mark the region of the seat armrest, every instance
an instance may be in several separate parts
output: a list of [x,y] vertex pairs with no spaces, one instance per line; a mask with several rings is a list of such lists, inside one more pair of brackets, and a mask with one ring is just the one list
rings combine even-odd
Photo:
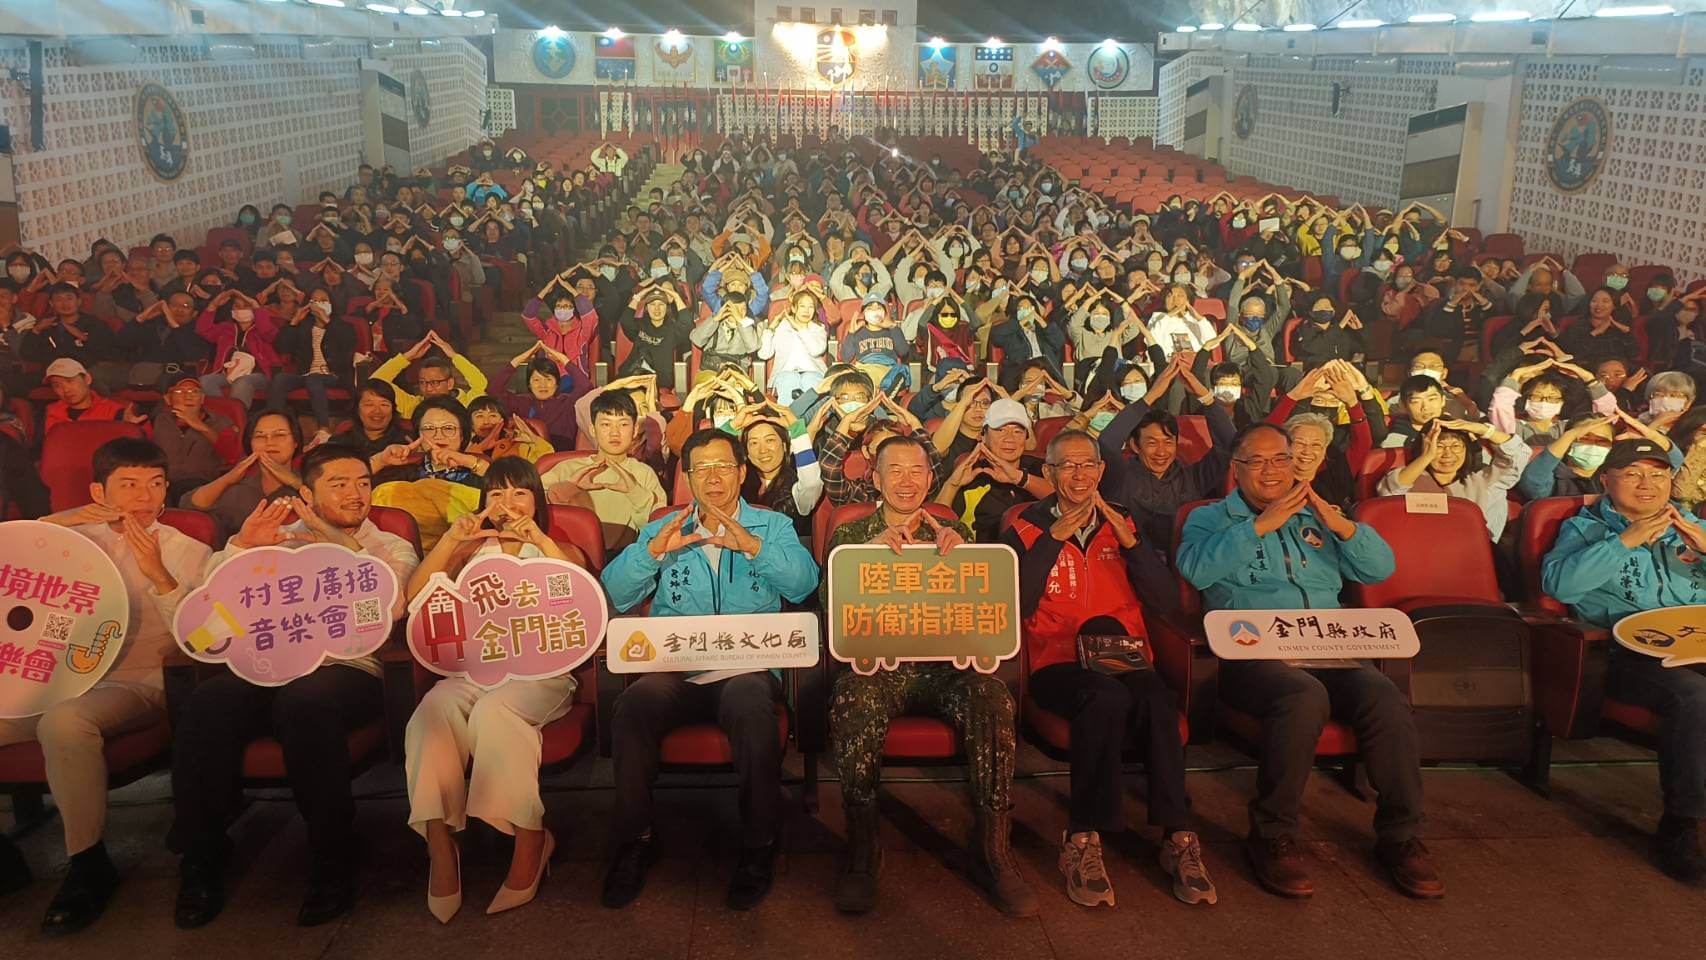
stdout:
[[612,720],[616,700],[625,686],[625,679],[609,670],[607,654],[602,651],[595,656],[595,680],[593,694],[595,702],[596,732],[600,754],[606,757],[613,756]]
[[1146,618],[1155,668],[1178,698],[1188,722],[1191,742],[1202,743],[1212,738],[1213,732],[1219,661],[1209,647],[1199,621],[1193,626],[1181,617],[1151,615]]
[[391,760],[397,763],[403,762],[406,727],[423,692],[416,685],[416,663],[410,651],[394,637],[376,652],[381,671],[382,691],[388,753]]
[[1549,734],[1568,740],[1597,736],[1611,642],[1610,631],[1552,615],[1541,614],[1528,617],[1533,654],[1533,676],[1535,707]]
[[795,689],[796,744],[802,753],[822,753],[828,749],[828,714],[834,664],[825,647],[817,665],[788,672],[794,675]]

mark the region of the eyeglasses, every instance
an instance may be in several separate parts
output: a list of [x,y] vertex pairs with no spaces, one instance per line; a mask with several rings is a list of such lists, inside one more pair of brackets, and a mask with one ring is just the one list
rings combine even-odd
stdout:
[[1668,484],[1672,478],[1671,473],[1652,471],[1633,471],[1625,470],[1616,475],[1616,479],[1636,485],[1651,485],[1655,486]]
[[986,409],[994,402],[989,398],[984,395],[970,401],[969,406],[970,409]]
[[1070,461],[1050,462],[1050,466],[1061,473],[1078,472],[1089,472],[1101,465],[1101,461],[1097,460],[1068,460]]
[[738,469],[738,464],[730,461],[710,461],[690,468],[688,472],[693,475],[701,475],[709,477],[730,475]]
[[1293,459],[1288,453],[1271,457],[1241,458],[1233,458],[1235,462],[1240,464],[1256,472],[1264,472],[1271,466],[1279,468],[1288,468],[1292,465]]
[[431,436],[450,436],[460,432],[461,427],[457,424],[443,424],[435,426],[419,426],[418,431],[421,435]]
[[453,378],[449,378],[427,379],[423,378],[418,381],[418,385],[423,388],[434,388],[451,384],[454,382]]

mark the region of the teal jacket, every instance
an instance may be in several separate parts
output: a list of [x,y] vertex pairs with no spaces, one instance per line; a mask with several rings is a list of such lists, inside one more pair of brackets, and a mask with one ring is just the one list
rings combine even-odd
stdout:
[[1630,521],[1614,509],[1608,497],[1602,497],[1562,524],[1557,541],[1543,560],[1541,583],[1546,594],[1571,607],[1577,619],[1606,628],[1629,614],[1664,607],[1706,603],[1706,558],[1693,551],[1674,528],[1669,528],[1656,542],[1631,549],[1619,540]]
[[1371,528],[1360,523],[1351,539],[1342,542],[1307,508],[1292,516],[1282,528],[1259,538],[1253,526],[1258,512],[1236,491],[1216,503],[1194,510],[1186,522],[1174,557],[1178,571],[1203,593],[1205,609],[1268,609],[1339,608],[1339,593],[1345,580],[1377,584],[1393,574],[1396,560],[1390,546]]
[[[818,566],[800,542],[790,519],[783,514],[751,506],[742,500],[736,513],[739,523],[762,542],[759,552],[750,560],[743,554],[725,550],[714,572],[704,550],[698,545],[673,552],[660,564],[646,548],[657,532],[680,511],[675,511],[642,527],[635,542],[623,550],[605,569],[601,579],[614,609],[626,613],[652,595],[651,616],[682,616],[779,612],[782,598],[797,602],[811,595],[818,585]],[[690,533],[695,521],[690,520],[684,529]]]

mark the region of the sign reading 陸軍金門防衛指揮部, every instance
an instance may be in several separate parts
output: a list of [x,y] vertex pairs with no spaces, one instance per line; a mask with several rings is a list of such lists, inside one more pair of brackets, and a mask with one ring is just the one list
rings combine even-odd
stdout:
[[819,659],[820,643],[817,617],[807,612],[759,614],[615,618],[609,626],[608,665],[612,673],[705,672],[735,672],[815,666]]
[[1414,657],[1419,650],[1419,639],[1410,620],[1402,611],[1384,608],[1309,609],[1285,610],[1217,610],[1204,615],[1204,629],[1212,652],[1221,659],[1242,660],[1329,661],[1368,659],[1402,659]]
[[241,551],[224,560],[181,604],[174,619],[174,637],[190,656],[204,662],[225,664],[238,676],[260,686],[279,686],[312,673],[326,659],[358,659],[373,654],[388,638],[401,587],[393,570],[381,561],[329,542],[296,547],[270,546]]
[[98,545],[72,529],[39,521],[23,520],[0,523],[0,541],[13,559],[0,561],[0,719],[37,716],[56,704],[77,697],[99,682],[119,657],[130,623],[130,605],[126,585],[116,565]]
[[411,653],[426,669],[444,676],[465,676],[483,688],[493,688],[510,679],[543,679],[562,675],[581,665],[599,648],[608,620],[608,604],[595,576],[567,561],[544,557],[520,559],[499,553],[473,558],[453,581],[442,573],[435,573],[409,603],[407,638]]
[[833,549],[827,563],[828,584],[826,614],[830,654],[864,675],[906,662],[944,661],[988,673],[1019,652],[1020,634],[1017,556],[1011,548],[1000,544],[963,544],[942,555],[935,546],[907,546],[897,555],[889,546],[849,544]]

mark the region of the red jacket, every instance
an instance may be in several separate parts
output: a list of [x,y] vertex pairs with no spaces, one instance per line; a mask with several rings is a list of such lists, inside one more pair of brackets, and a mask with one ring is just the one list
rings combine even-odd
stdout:
[[[122,419],[130,404],[109,397],[93,394],[91,406],[81,411],[76,419],[77,422],[113,421]],[[64,401],[56,400],[48,405],[45,411],[42,431],[43,437],[56,426],[63,423],[74,422]]]
[[1009,529],[1008,542],[1020,554],[1021,606],[1026,615],[1023,624],[1023,641],[1027,648],[1029,671],[1077,659],[1077,640],[1082,624],[1095,617],[1108,616],[1123,624],[1129,636],[1147,637],[1142,605],[1133,586],[1134,564],[1154,556],[1142,542],[1128,552],[1121,549],[1111,527],[1104,521],[1083,550],[1075,539],[1057,542],[1047,530],[1053,521],[1053,497],[1027,508]]

